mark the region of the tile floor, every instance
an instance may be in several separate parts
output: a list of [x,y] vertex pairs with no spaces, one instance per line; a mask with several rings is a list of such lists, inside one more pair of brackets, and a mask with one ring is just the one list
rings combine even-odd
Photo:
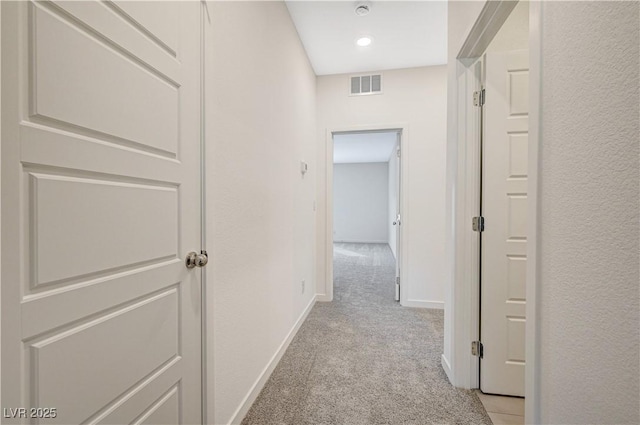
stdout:
[[477,391],[478,396],[494,425],[524,425],[524,398],[511,397],[490,395]]

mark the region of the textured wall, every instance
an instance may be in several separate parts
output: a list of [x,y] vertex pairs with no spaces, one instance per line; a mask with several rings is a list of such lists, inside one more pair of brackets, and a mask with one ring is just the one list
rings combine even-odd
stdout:
[[[317,235],[324,235],[326,231],[326,130],[358,126],[409,123],[409,142],[402,147],[409,152],[409,158],[403,166],[408,166],[409,178],[403,185],[409,199],[409,206],[405,212],[408,244],[406,255],[409,265],[403,286],[409,299],[421,305],[439,306],[443,299],[445,272],[444,264],[445,256],[444,251],[446,139],[446,66],[432,66],[383,72],[383,94],[367,96],[348,96],[349,75],[318,76],[318,137],[318,188]],[[319,237],[317,250],[318,294],[326,293],[326,263],[324,238]]]
[[[315,224],[313,205],[315,194],[315,118],[316,80],[284,2],[210,2],[209,9],[213,31],[210,43],[213,57],[207,87],[211,96],[207,99],[208,131],[207,149],[208,209],[207,226],[211,263],[207,269],[209,286],[213,285],[213,337],[215,349],[215,424],[225,424],[231,420],[315,293],[314,270]],[[300,159],[309,162],[309,171],[303,178],[300,172]],[[306,292],[301,291],[301,279],[306,279]]]
[[576,423],[640,424],[639,315],[639,210],[639,47],[639,2],[545,2],[543,6],[542,50],[542,137],[540,175],[539,268],[541,335],[540,345],[541,418],[543,423],[563,424]]
[[388,163],[334,163],[333,198],[334,219],[333,224],[335,241],[377,243],[388,243],[388,225],[389,221],[388,212],[388,180]]

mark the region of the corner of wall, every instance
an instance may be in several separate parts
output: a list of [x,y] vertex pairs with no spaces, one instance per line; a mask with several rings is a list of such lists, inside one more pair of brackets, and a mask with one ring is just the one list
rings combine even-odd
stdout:
[[240,424],[257,398],[280,361],[302,325],[313,308],[316,302],[316,296],[313,296],[311,300],[295,322],[293,327],[282,342],[267,364],[259,375],[255,382],[232,416],[228,424]]
[[449,362],[443,353],[441,356],[441,365],[449,381],[454,386],[454,382],[453,373]]

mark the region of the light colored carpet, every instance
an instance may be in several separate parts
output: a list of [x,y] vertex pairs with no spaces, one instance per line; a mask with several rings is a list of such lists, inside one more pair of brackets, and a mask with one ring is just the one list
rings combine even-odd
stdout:
[[394,300],[394,258],[388,246],[381,244],[334,244],[334,301],[330,303],[317,303],[242,423],[246,425],[274,425],[332,424],[341,425],[398,424],[492,424],[475,393],[454,388],[449,383],[440,363],[443,350],[443,311],[400,307]]

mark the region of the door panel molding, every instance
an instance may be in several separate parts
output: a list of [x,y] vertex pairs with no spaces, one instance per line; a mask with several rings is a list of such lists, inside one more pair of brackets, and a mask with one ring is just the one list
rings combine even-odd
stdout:
[[[2,401],[5,407],[57,407],[57,416],[46,423],[202,422],[202,403],[202,277],[200,269],[188,271],[183,260],[188,251],[200,251],[201,127],[201,4],[196,2],[141,2],[128,12],[140,26],[100,2],[1,2],[2,79],[1,168],[2,197],[1,332]],[[150,38],[151,34],[171,48],[175,56]],[[26,423],[27,418],[3,418],[8,423]]]
[[[178,153],[180,118],[178,111],[180,84],[169,78],[161,71],[141,61],[116,45],[86,30],[87,25],[77,20],[65,19],[54,6],[46,7],[30,3],[29,9],[30,59],[30,116],[57,128],[72,132],[76,130],[93,135],[105,135],[113,142],[119,142],[175,159]],[[74,75],[74,80],[60,78],[61,75]],[[143,98],[136,95],[143,91],[149,95]]]
[[[529,52],[525,50],[486,53],[484,61],[484,85],[487,101],[483,108],[484,124],[482,196],[482,214],[487,225],[481,236],[482,243],[481,274],[481,339],[484,354],[481,358],[480,388],[487,393],[517,396],[524,396],[525,386],[525,362],[526,286],[527,222],[528,206],[526,165],[528,149],[526,145],[517,151],[511,150],[514,133],[523,141],[528,141],[528,70]],[[519,274],[511,267],[515,258],[520,262]],[[516,301],[509,295],[515,291],[521,295]],[[520,171],[515,177],[512,171],[518,163]],[[513,83],[515,74],[518,83]]]

